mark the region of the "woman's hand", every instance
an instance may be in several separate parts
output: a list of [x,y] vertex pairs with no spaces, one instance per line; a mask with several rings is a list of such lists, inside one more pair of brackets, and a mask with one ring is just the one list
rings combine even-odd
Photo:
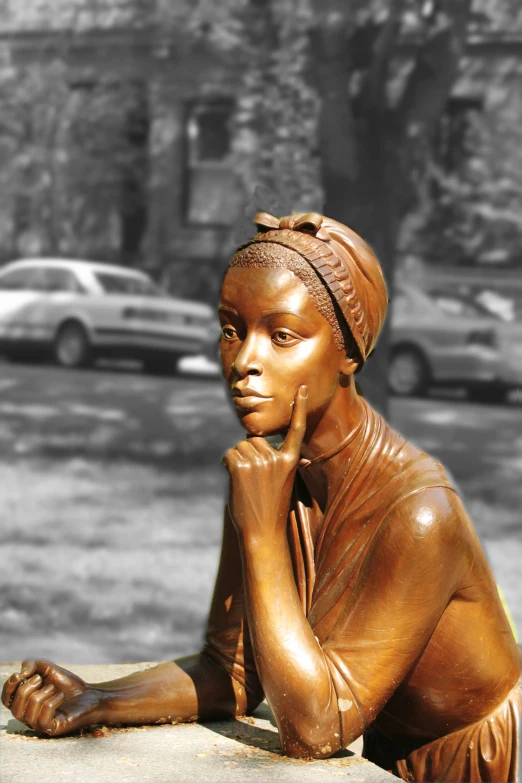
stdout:
[[255,437],[242,441],[225,455],[223,462],[230,475],[230,487],[229,508],[234,524],[239,535],[250,540],[268,536],[271,541],[274,535],[285,533],[292,489],[306,427],[307,386],[301,386],[296,394],[292,417],[287,435],[280,449],[276,451],[264,438]]
[[4,686],[2,693],[2,703],[11,710],[15,718],[37,732],[50,736],[59,736],[101,721],[101,702],[100,693],[92,686],[87,685],[82,679],[62,668],[46,661],[27,661],[22,664],[21,671],[10,676]]

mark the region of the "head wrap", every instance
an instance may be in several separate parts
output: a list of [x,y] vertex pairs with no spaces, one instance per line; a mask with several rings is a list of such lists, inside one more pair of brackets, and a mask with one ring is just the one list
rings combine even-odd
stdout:
[[337,303],[356,344],[363,362],[367,359],[374,347],[386,314],[388,299],[386,286],[380,265],[371,249],[361,237],[348,227],[332,219],[313,213],[299,214],[278,218],[266,213],[258,213],[254,220],[260,232],[238,249],[265,242],[279,244],[296,252],[311,265]]

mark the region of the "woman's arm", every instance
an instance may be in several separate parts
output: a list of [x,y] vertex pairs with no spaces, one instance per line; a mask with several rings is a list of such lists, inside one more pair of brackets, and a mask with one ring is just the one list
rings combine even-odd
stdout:
[[257,670],[264,691],[278,724],[283,749],[287,755],[299,757],[327,757],[340,748],[338,709],[325,656],[303,612],[294,578],[286,531],[290,499],[306,423],[306,390],[303,386],[296,396],[291,424],[283,445],[278,452],[262,438],[253,438],[242,442],[228,452],[224,460],[231,477],[229,506],[241,549],[246,610]]
[[264,690],[277,722],[284,752],[292,757],[327,757],[342,747],[339,726],[339,712],[334,689],[324,653],[305,616],[297,590],[286,536],[266,538],[252,538],[242,535],[243,569],[248,619],[258,672]]
[[[306,404],[297,397],[289,433],[279,453],[258,437],[242,443],[228,453],[225,462],[231,476],[230,507],[240,542],[247,615],[258,674],[279,729],[284,752],[293,757],[327,757],[356,738],[377,714],[422,652],[460,579],[461,560],[450,510],[440,507],[434,495],[414,496],[398,505],[383,523],[368,555],[337,632],[321,646],[305,616],[296,588],[286,533],[286,522],[290,498],[289,483],[294,481]],[[363,676],[350,676],[352,668]]]
[[105,725],[124,724],[144,724],[191,721],[199,719],[234,716],[241,709],[242,697],[236,693],[237,686],[226,672],[205,655],[194,655],[177,661],[169,662],[109,682],[90,684],[59,666],[45,661],[24,662],[20,672],[11,676],[4,685],[2,700],[16,718],[38,732],[52,736],[59,736],[100,722]]
[[142,724],[191,721],[233,716],[244,712],[243,697],[237,693],[239,687],[227,673],[206,655],[197,654],[153,667],[116,680],[94,685],[99,694],[104,720],[100,721],[109,725],[121,723]]
[[205,655],[195,655],[177,661],[169,662],[109,682],[90,684],[63,668],[46,661],[23,662],[20,673],[11,675],[4,685],[2,700],[16,718],[38,732],[52,736],[59,736],[100,722],[105,725],[130,724],[173,723],[208,718],[233,716],[240,709],[233,681],[227,673]]
[[320,644],[306,618],[297,594],[286,538],[263,540],[243,535],[244,575],[248,617],[259,676],[280,730],[282,745],[286,753],[293,756],[316,757],[328,756],[356,739],[374,719],[402,682],[425,648],[449,601],[461,583],[470,565],[465,539],[459,535],[457,520],[443,488],[422,491],[403,500],[383,522],[367,554],[357,581],[347,597],[345,607],[328,638]]

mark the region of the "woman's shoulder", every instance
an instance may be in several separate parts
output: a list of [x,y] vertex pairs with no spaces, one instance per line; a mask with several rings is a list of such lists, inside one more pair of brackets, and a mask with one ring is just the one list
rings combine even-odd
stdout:
[[473,526],[458,495],[451,486],[423,486],[405,494],[388,510],[384,527],[387,531],[387,537],[393,539],[396,545],[402,544],[409,546],[414,545],[417,554],[429,555],[430,559],[451,556],[451,561],[473,559],[477,549],[480,545],[474,531]]

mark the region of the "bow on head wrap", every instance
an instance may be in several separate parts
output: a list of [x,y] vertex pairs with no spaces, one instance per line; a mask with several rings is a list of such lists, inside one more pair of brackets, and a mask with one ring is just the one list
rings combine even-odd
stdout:
[[371,249],[361,237],[348,227],[334,220],[315,213],[299,214],[278,218],[266,213],[258,213],[254,219],[259,231],[252,239],[242,245],[240,249],[258,243],[268,242],[282,245],[296,252],[311,265],[336,301],[355,341],[364,362],[373,349],[386,315],[388,299],[386,286],[380,265]]

